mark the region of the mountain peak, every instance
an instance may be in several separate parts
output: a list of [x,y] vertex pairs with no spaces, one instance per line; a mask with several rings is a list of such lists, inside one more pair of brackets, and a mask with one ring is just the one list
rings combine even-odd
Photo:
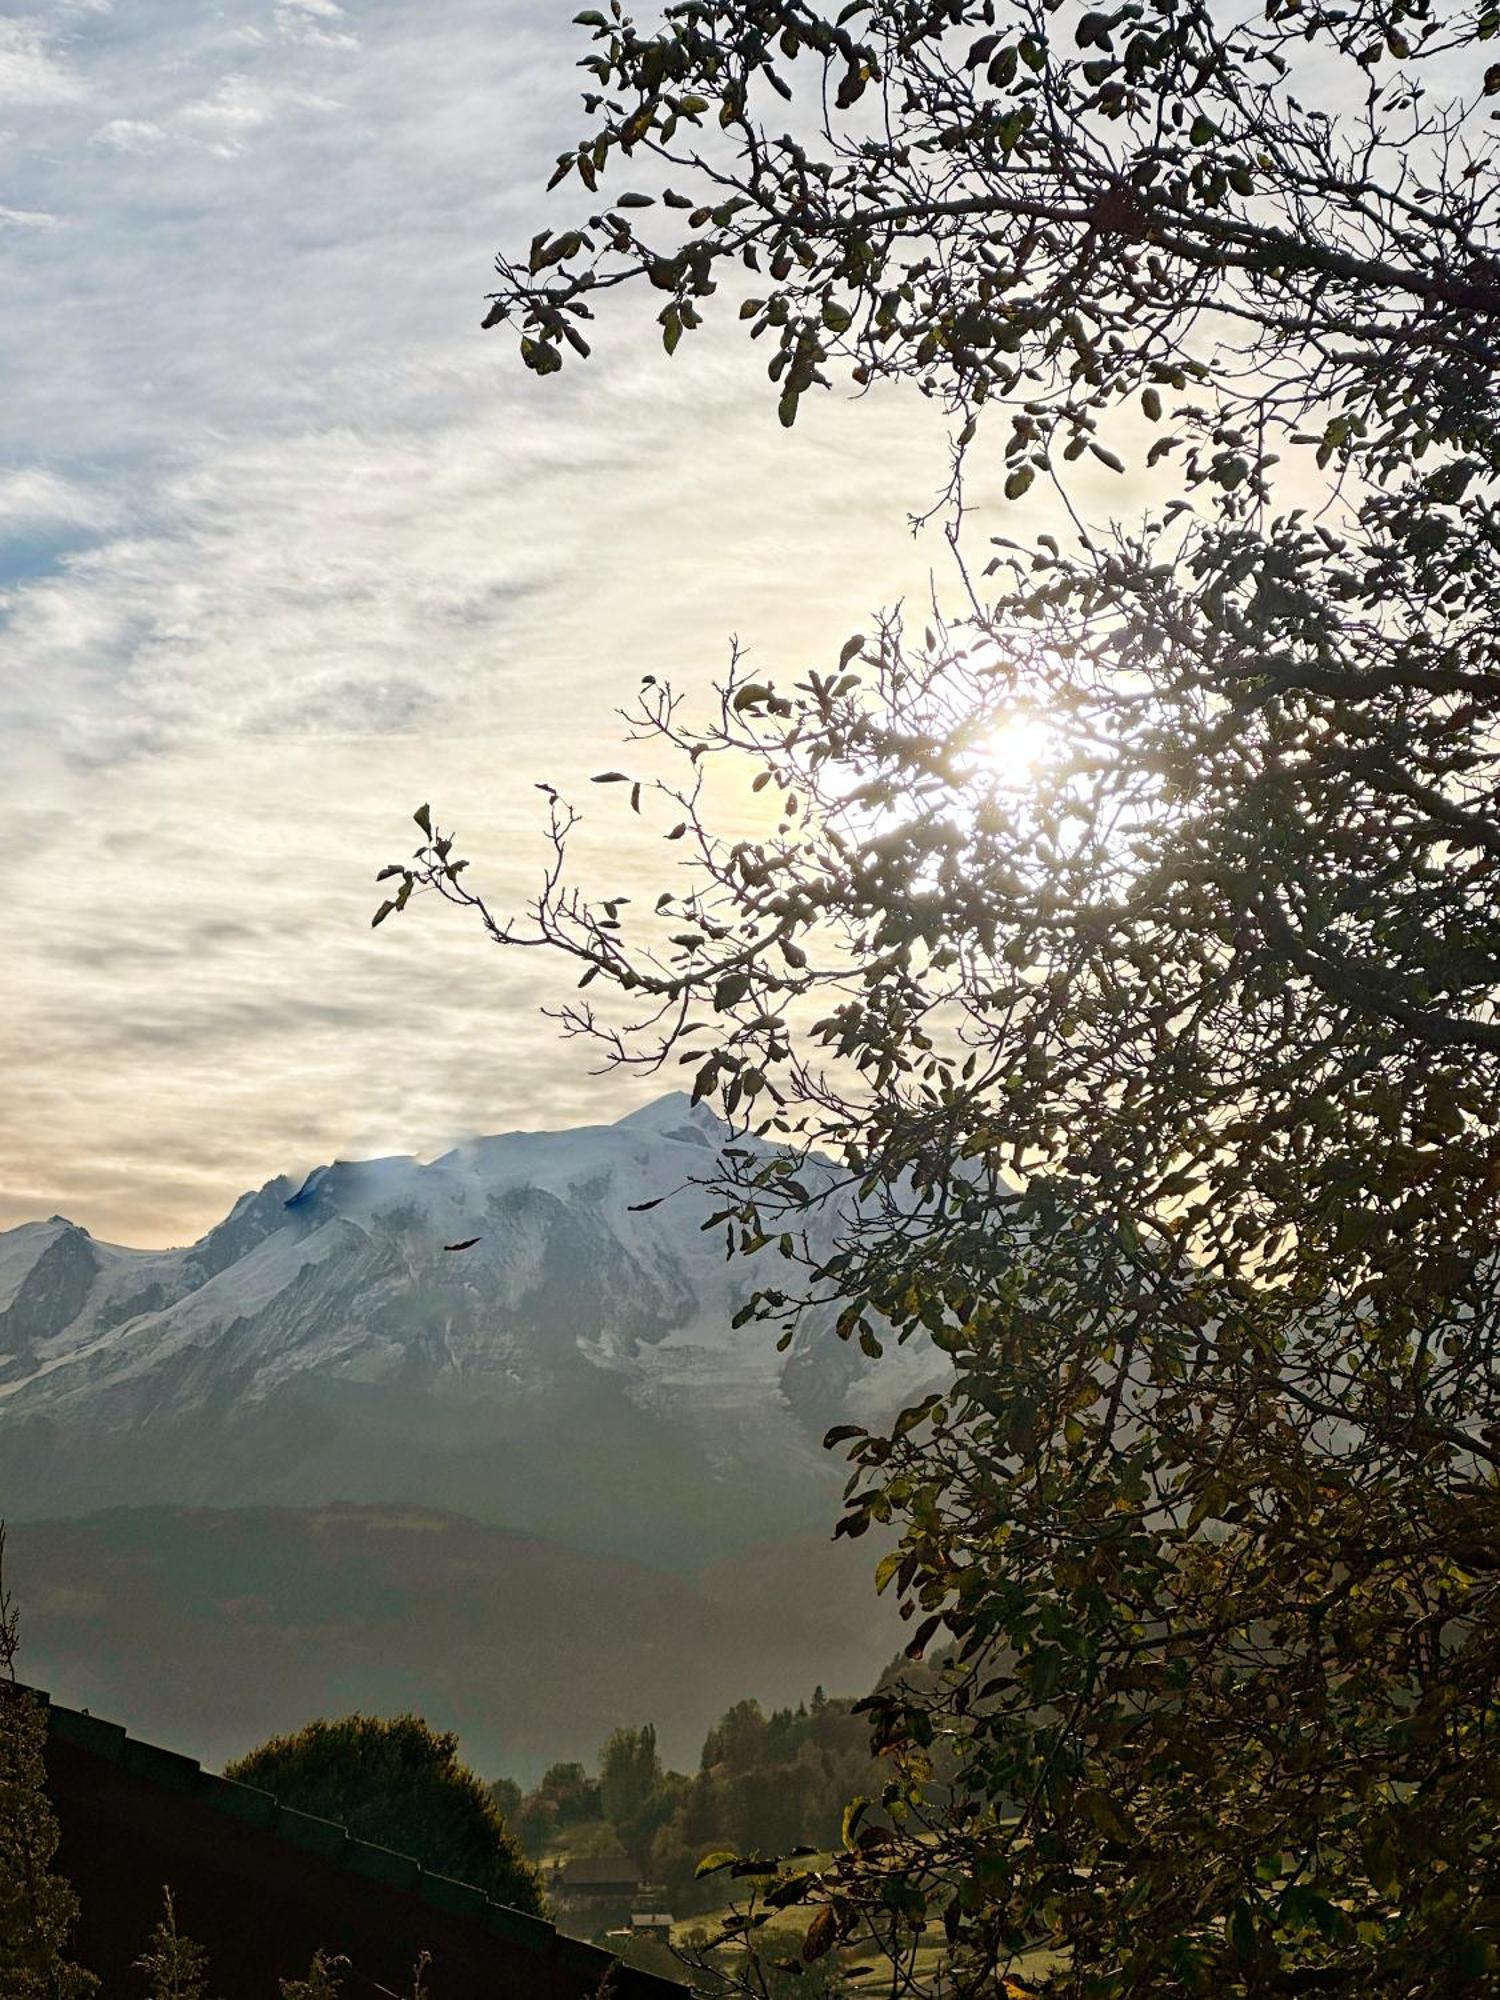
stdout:
[[652,1131],[667,1136],[677,1136],[683,1127],[694,1129],[695,1136],[720,1138],[726,1129],[707,1104],[694,1102],[689,1093],[676,1089],[614,1121],[617,1129]]

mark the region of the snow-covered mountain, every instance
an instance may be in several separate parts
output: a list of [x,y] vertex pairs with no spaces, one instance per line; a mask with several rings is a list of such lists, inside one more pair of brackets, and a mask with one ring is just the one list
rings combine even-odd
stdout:
[[[766,1329],[730,1330],[731,1316],[761,1268],[726,1256],[721,1233],[702,1230],[708,1201],[696,1186],[725,1135],[710,1113],[677,1093],[613,1125],[476,1140],[427,1165],[406,1157],[333,1165],[247,1193],[213,1231],[186,1250],[140,1252],[103,1244],[60,1217],[0,1233],[0,1514],[34,1518],[120,1504],[244,1505],[407,1500],[651,1561],[692,1565],[827,1521],[838,1472],[817,1443],[824,1426],[875,1396],[893,1402],[934,1359],[903,1356],[875,1382],[858,1352],[813,1328],[783,1357]],[[673,1194],[645,1213],[634,1205]]]

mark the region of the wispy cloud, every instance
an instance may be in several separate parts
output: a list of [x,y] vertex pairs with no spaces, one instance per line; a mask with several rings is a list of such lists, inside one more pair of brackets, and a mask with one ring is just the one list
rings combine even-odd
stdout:
[[[194,1233],[250,1179],[364,1146],[417,1151],[466,1131],[609,1114],[626,1103],[537,1017],[547,973],[503,964],[462,926],[422,912],[370,934],[370,879],[422,797],[462,825],[500,903],[523,897],[539,860],[533,777],[587,793],[588,773],[618,759],[611,713],[646,671],[707,674],[734,630],[789,667],[823,655],[869,610],[861,580],[920,590],[930,552],[907,543],[899,511],[940,469],[931,429],[905,405],[824,405],[787,438],[745,355],[690,341],[668,365],[648,324],[606,331],[597,365],[540,385],[517,368],[505,335],[479,332],[491,250],[537,227],[545,165],[576,131],[575,32],[549,0],[262,4],[134,0],[128,8],[78,4],[0,26],[7,204],[56,224],[7,230],[0,330],[8,354],[6,459],[0,467],[0,765],[12,810],[5,819],[7,1088],[0,1096],[0,1223],[60,1205],[102,1231],[151,1241]],[[611,836],[584,857],[622,888],[651,858]]]
[[85,94],[82,82],[72,69],[46,24],[38,19],[25,17],[0,20],[0,106],[51,106],[74,103]]

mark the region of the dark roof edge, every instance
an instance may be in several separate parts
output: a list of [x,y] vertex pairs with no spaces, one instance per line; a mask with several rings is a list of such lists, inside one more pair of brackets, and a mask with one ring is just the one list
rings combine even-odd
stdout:
[[[167,1788],[179,1791],[360,1874],[415,1894],[439,1911],[476,1917],[497,1935],[539,1955],[562,1957],[570,1968],[597,1981],[619,1960],[610,1951],[559,1932],[554,1923],[492,1900],[482,1889],[437,1875],[412,1858],[355,1838],[342,1825],[284,1806],[269,1792],[208,1772],[191,1757],[130,1737],[124,1727],[60,1705],[41,1689],[27,1689],[47,1713],[49,1733]],[[633,1977],[648,1977],[666,1993],[686,1993],[682,1984],[631,1968]]]

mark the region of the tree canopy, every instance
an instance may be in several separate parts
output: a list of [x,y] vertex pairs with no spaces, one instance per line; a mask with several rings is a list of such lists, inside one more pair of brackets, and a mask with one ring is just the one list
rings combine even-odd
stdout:
[[[497,943],[552,946],[581,976],[564,1024],[625,1064],[685,1063],[694,1091],[779,1149],[727,1148],[716,1175],[730,1247],[771,1260],[748,1308],[792,1341],[810,1312],[878,1356],[890,1342],[927,1341],[952,1358],[952,1384],[878,1431],[831,1432],[852,1465],[841,1532],[899,1531],[876,1576],[913,1622],[911,1654],[952,1646],[944,1671],[868,1704],[893,1777],[831,1870],[785,1874],[774,1894],[817,1903],[808,1958],[871,1923],[910,1984],[927,1927],[946,1940],[939,1981],[977,1988],[1041,1944],[1062,1954],[1050,1990],[1073,1996],[1487,1991],[1500,1966],[1497,1241],[1500,1224],[1500,427],[1494,8],[1279,0],[1245,17],[1179,0],[1133,0],[1099,13],[1020,0],[856,0],[838,14],[804,0],[684,0],[643,30],[616,8],[586,13],[589,129],[553,178],[587,213],[501,265],[492,318],[517,324],[528,365],[552,374],[614,290],[655,287],[668,351],[724,298],[767,346],[782,422],[814,387],[908,381],[952,413],[949,602],[920,628],[889,607],[831,659],[778,678],[735,657],[710,701],[646,685],[634,730],[681,775],[600,774],[678,846],[654,910],[578,893],[565,866],[572,809],[554,805],[555,863],[528,913],[491,911],[429,815],[386,910],[427,889],[477,914]],[[715,759],[752,774],[760,815],[748,832],[712,823],[702,776]],[[1131,515],[1086,509],[1077,469],[1129,470]],[[976,551],[976,509],[1013,509]]]
[[226,1767],[226,1776],[273,1793],[282,1804],[343,1824],[352,1835],[412,1857],[434,1872],[482,1889],[495,1900],[533,1914],[545,1913],[539,1875],[508,1832],[483,1784],[457,1759],[457,1738],[409,1715],[387,1720],[356,1715],[336,1721],[314,1721],[295,1733],[274,1738]]

